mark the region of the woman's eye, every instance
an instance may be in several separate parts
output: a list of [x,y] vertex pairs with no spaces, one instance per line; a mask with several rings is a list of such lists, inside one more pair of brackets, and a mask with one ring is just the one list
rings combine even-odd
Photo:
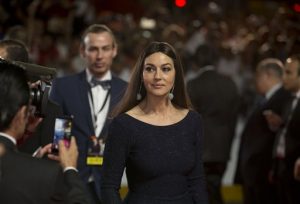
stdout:
[[143,69],[148,72],[153,72],[154,70],[154,68],[149,66],[147,66]]
[[172,69],[169,67],[163,67],[162,70],[164,72],[168,72]]

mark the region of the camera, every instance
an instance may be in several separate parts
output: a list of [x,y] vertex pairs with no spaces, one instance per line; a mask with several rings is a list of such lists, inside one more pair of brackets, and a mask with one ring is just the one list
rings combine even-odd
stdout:
[[32,101],[31,105],[35,106],[35,110],[34,115],[40,117],[44,117],[45,113],[45,107],[46,107],[49,96],[50,89],[51,87],[51,83],[46,81],[40,81],[40,82],[36,87],[32,87],[30,90],[30,96]]
[[51,83],[52,79],[56,76],[56,69],[54,68],[45,67],[40,65],[16,61],[14,62],[25,68],[26,71],[30,82],[34,82],[39,81],[35,86],[31,87],[30,92],[31,99],[32,101],[32,105],[35,106],[35,110],[34,115],[38,117],[43,117],[45,116],[47,103],[49,99],[49,95],[51,87]]

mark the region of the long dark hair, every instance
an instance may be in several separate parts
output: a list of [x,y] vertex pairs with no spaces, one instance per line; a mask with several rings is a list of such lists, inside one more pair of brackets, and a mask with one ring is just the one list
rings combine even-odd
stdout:
[[[125,93],[124,96],[112,114],[113,117],[125,112],[131,109],[140,103],[140,101],[144,99],[146,95],[146,91],[142,81],[142,75],[144,66],[144,62],[147,57],[155,53],[160,52],[170,57],[173,61],[176,74],[175,75],[174,89],[173,91],[174,97],[172,103],[178,107],[190,109],[191,107],[191,103],[186,90],[184,79],[184,75],[182,65],[180,58],[173,47],[169,44],[165,42],[151,42],[140,55],[135,65],[134,69],[132,73],[131,78]],[[137,94],[141,87],[141,91],[142,99],[137,101]]]

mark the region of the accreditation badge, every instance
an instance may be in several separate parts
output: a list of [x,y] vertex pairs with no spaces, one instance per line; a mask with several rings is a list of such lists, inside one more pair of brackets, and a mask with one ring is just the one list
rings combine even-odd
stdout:
[[87,165],[96,165],[101,166],[103,163],[103,156],[105,145],[104,140],[96,137],[97,136],[91,136],[90,139],[90,146],[88,149],[87,158],[86,163],[87,161]]

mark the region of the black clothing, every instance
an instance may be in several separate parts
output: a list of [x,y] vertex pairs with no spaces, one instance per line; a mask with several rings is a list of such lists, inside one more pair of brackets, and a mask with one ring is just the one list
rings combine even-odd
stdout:
[[[221,191],[221,184],[226,165],[230,157],[230,153],[232,141],[235,134],[235,129],[237,120],[239,104],[239,97],[237,88],[233,81],[228,77],[218,73],[213,66],[207,66],[199,69],[199,72],[197,77],[188,82],[187,86],[192,103],[196,111],[198,111],[203,117],[204,136],[203,143],[203,160],[209,198],[211,204],[222,204],[223,202]],[[210,171],[215,168],[218,171]]]
[[67,170],[64,174],[61,167],[57,162],[44,159],[40,159],[32,157],[29,155],[24,153],[18,152],[15,145],[7,138],[0,135],[0,143],[5,148],[5,152],[1,157],[1,164],[0,197],[0,203],[24,204],[58,203],[67,204],[88,204],[89,202],[86,193],[86,189],[77,172],[73,170]]
[[207,203],[207,196],[205,190],[204,176],[201,153],[202,151],[202,123],[199,114],[193,111],[189,111],[186,117],[180,121],[172,125],[160,126],[152,125],[141,121],[126,114],[122,114],[115,118],[111,124],[104,155],[102,194],[104,204],[117,204],[121,202],[118,190],[120,185],[122,175],[125,167],[128,181],[129,192],[124,202],[130,204],[196,204],[203,204]]
[[22,144],[17,148],[22,152],[32,154],[41,146],[43,147],[44,146],[48,144],[53,142],[54,131],[55,123],[55,119],[60,116],[64,116],[62,111],[61,106],[50,100],[48,100],[46,107],[46,111],[45,116],[42,121],[38,126],[32,136],[25,140],[23,144]]
[[[294,179],[294,166],[296,161],[300,156],[300,136],[299,138],[300,133],[299,129],[300,119],[300,103],[299,101],[295,108],[293,112],[292,117],[290,121],[287,126],[287,131],[285,135],[285,157],[280,159],[280,158],[275,157],[274,161],[273,168],[274,173],[277,184],[279,197],[279,204],[296,204],[300,203],[300,182]],[[291,106],[293,98],[291,98],[289,104]],[[290,109],[290,106],[285,108]]]
[[273,94],[269,100],[263,100],[262,102],[258,103],[246,123],[241,138],[241,143],[239,152],[237,169],[234,182],[243,184],[244,200],[244,204],[257,204],[269,202],[270,203],[276,203],[277,201],[275,185],[270,183],[268,178],[272,167],[272,154],[276,133],[269,128],[267,121],[264,115],[264,111],[270,110],[279,115],[283,115],[283,107],[291,95],[285,89],[281,87]]

